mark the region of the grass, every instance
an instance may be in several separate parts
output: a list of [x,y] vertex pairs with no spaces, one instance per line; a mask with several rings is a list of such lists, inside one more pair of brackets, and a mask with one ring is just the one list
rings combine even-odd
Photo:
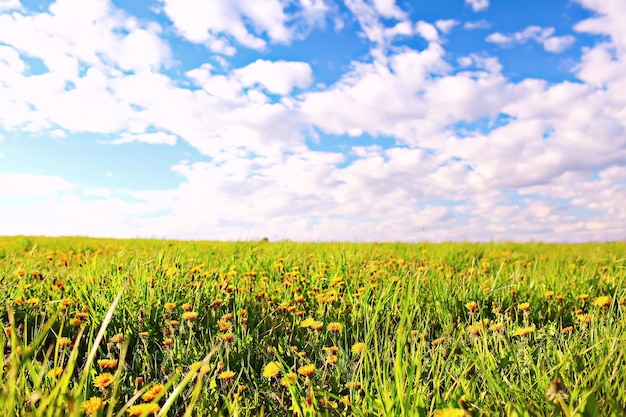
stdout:
[[0,284],[6,301],[0,308],[0,350],[5,361],[0,373],[0,405],[6,415],[59,416],[119,416],[126,415],[217,416],[298,415],[302,416],[559,415],[570,416],[623,415],[626,405],[625,314],[626,243],[570,245],[448,243],[444,244],[239,243],[13,237],[0,239]]

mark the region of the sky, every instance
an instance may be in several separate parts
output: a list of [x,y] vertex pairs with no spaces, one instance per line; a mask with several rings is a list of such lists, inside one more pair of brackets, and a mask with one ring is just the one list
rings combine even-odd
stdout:
[[626,29],[625,0],[130,0],[0,0],[0,235],[78,235],[102,237],[231,240],[366,241],[521,241],[576,242],[626,239]]

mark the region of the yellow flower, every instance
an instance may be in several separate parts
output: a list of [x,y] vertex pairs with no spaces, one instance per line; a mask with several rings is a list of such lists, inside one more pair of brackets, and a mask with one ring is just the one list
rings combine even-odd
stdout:
[[64,348],[68,346],[71,342],[71,340],[67,337],[61,337],[59,338],[58,338],[57,342],[60,348]]
[[525,327],[516,329],[513,333],[513,336],[519,336],[526,337],[532,333],[534,332],[535,328],[531,326],[529,327]]
[[552,300],[552,299],[554,296],[554,291],[547,291],[545,294],[546,298],[548,301]]
[[38,305],[40,303],[40,299],[36,297],[32,297],[34,298],[29,298],[26,302],[28,305],[33,306]]
[[219,320],[218,323],[218,325],[219,331],[223,332],[227,332],[232,326],[231,322],[228,322],[223,320]]
[[221,335],[222,340],[223,340],[228,343],[232,343],[234,341],[235,337],[234,333],[230,332]]
[[186,303],[181,306],[181,308],[186,312],[190,312],[192,309],[192,305],[188,303]]
[[175,303],[167,302],[169,303],[165,303],[164,308],[169,311],[173,311],[176,307],[176,305]]
[[94,387],[99,388],[105,388],[109,386],[114,382],[114,378],[112,374],[108,373],[98,375],[94,378],[93,383]]
[[360,389],[361,387],[361,383],[357,381],[349,381],[351,382],[347,382],[345,385],[346,388],[351,390],[356,389]]
[[316,369],[314,364],[307,364],[309,365],[305,365],[301,366],[298,370],[298,373],[306,377],[310,377],[314,374],[315,370]]
[[340,352],[340,348],[335,346],[330,346],[332,347],[323,347],[324,352],[329,355],[338,355]]
[[287,386],[292,384],[296,382],[297,378],[297,376],[295,373],[291,372],[288,372],[282,379],[281,377],[281,382],[280,382],[282,386]]
[[327,330],[332,333],[337,333],[341,332],[342,328],[342,324],[337,322],[332,322],[327,325]]
[[126,411],[129,415],[134,416],[140,416],[150,414],[156,414],[160,409],[159,405],[155,403],[148,403],[144,404],[140,404],[129,407]]
[[97,361],[98,365],[101,369],[114,369],[117,367],[118,361],[117,359],[102,359]]
[[61,367],[55,367],[48,371],[47,376],[50,378],[58,378],[63,372],[63,368]]
[[182,316],[183,319],[191,322],[196,320],[198,313],[193,311],[186,311],[188,312],[184,312]]
[[314,319],[309,317],[309,318],[306,319],[300,322],[300,327],[303,328],[309,328],[315,321]]
[[313,322],[310,327],[312,329],[317,331],[322,330],[323,326],[323,322],[319,321],[313,321]]
[[100,409],[103,405],[103,402],[101,398],[97,397],[91,397],[87,400],[82,402],[81,407],[81,409],[85,414],[90,415],[96,414]]
[[233,379],[235,375],[235,372],[229,370],[227,371],[221,372],[218,377],[218,379],[229,381]]
[[478,336],[483,328],[482,322],[477,322],[467,327],[467,332],[475,336]]
[[156,384],[149,389],[143,394],[141,398],[146,402],[150,402],[155,400],[156,399],[163,394],[165,390],[165,386],[162,384]]
[[353,345],[351,350],[353,354],[357,354],[359,355],[363,353],[366,347],[366,344],[362,342],[358,342]]
[[584,301],[588,299],[589,297],[589,295],[585,293],[578,295],[578,298]]
[[523,310],[524,311],[528,311],[530,308],[530,303],[526,302],[519,304],[519,309]]
[[122,343],[124,340],[124,336],[122,333],[118,333],[110,338],[110,342],[113,343]]
[[335,365],[338,361],[338,357],[335,355],[329,355],[327,358],[326,363],[330,365]]
[[272,378],[277,376],[280,372],[280,365],[276,362],[268,362],[270,363],[266,364],[262,372],[263,377],[268,378]]
[[593,301],[594,306],[599,307],[606,308],[610,306],[611,302],[611,297],[605,296],[601,296],[596,298],[595,297],[594,303]]
[[474,312],[478,307],[478,303],[474,301],[473,301],[466,303],[465,306],[470,312]]

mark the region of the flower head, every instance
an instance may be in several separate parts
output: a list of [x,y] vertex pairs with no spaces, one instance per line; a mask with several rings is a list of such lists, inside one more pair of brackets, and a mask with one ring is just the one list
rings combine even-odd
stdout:
[[310,377],[314,374],[315,370],[316,369],[314,364],[308,364],[302,366],[298,369],[298,373],[306,377]]
[[103,406],[103,402],[101,398],[97,397],[90,397],[88,400],[84,401],[81,405],[81,410],[87,415],[93,415],[97,413],[102,407]]
[[116,359],[102,359],[97,361],[98,365],[101,369],[113,369],[117,368],[118,360]]
[[593,303],[595,307],[607,308],[610,306],[611,302],[611,297],[607,296],[601,296],[596,298],[595,298]]
[[105,373],[103,374],[98,375],[93,379],[93,383],[94,387],[102,389],[107,387],[111,385],[114,381],[114,376],[110,373]]
[[342,324],[337,322],[332,322],[327,325],[327,330],[332,333],[340,333],[342,329]]
[[270,363],[266,364],[264,368],[262,373],[263,377],[268,378],[272,378],[277,376],[280,372],[280,365],[276,362],[268,362]]
[[366,344],[362,342],[358,342],[353,345],[351,350],[353,354],[358,355],[362,354],[364,351],[366,347]]
[[191,322],[196,320],[198,316],[198,313],[194,311],[187,311],[183,313],[182,317],[183,319],[188,321]]
[[221,372],[218,376],[218,379],[229,381],[233,379],[235,375],[235,372],[229,370]]
[[131,416],[140,416],[150,414],[156,414],[160,409],[159,405],[155,403],[146,403],[144,404],[138,404],[130,407],[125,411]]
[[154,385],[143,394],[141,398],[146,402],[149,402],[153,401],[163,394],[165,390],[165,386],[162,384],[157,384],[155,385]]

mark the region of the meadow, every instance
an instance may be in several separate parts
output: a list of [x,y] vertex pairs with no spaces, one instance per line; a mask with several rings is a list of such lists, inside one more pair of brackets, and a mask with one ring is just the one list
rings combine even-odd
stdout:
[[567,245],[528,243],[365,244],[270,242],[196,242],[70,238],[0,237],[0,285],[5,298],[0,308],[0,348],[4,364],[0,371],[0,408],[5,415],[52,416],[221,416],[595,416],[626,415],[626,332],[626,243]]

